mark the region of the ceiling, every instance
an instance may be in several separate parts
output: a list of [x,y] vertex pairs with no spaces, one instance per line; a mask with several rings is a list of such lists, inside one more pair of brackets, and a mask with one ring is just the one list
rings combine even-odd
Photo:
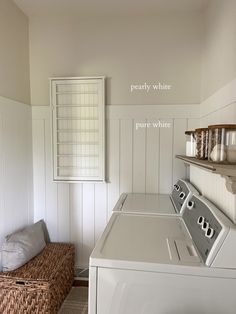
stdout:
[[55,16],[63,15],[84,17],[91,16],[103,16],[110,15],[108,16],[123,15],[143,15],[174,11],[181,12],[197,12],[203,10],[209,0],[14,0],[18,7],[30,18],[34,17]]

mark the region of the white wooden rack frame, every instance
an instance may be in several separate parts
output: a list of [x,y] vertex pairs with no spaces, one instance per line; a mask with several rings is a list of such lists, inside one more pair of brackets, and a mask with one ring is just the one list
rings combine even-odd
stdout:
[[105,95],[104,77],[73,77],[71,78],[51,78],[51,96],[52,128],[53,150],[53,177],[54,181],[64,181],[68,182],[79,181],[105,181],[105,122],[104,111],[105,101],[104,93]]

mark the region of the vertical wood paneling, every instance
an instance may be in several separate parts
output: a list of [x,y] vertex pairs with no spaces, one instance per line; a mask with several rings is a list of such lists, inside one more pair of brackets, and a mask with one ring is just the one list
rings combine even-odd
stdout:
[[[205,171],[195,167],[190,167],[190,178],[191,180],[203,194],[206,197],[222,210],[235,224],[236,222],[236,196],[226,190],[225,183],[225,179],[217,175]],[[217,103],[225,103],[225,98],[227,98],[234,89],[229,93],[227,91],[223,98],[214,96],[215,100],[211,104],[211,97],[204,102],[205,110],[210,104],[212,112],[208,112],[208,114],[201,119],[201,126],[205,127],[211,124],[232,123],[236,123],[236,107],[234,102],[222,108],[218,108]]]
[[48,227],[51,242],[52,241],[57,241],[58,239],[58,233],[57,220],[58,216],[57,203],[57,185],[56,183],[52,181],[53,175],[53,171],[51,151],[51,136],[49,136],[51,132],[51,128],[50,121],[49,119],[45,119],[45,162],[45,173],[46,179],[45,177],[46,191],[46,223]]
[[120,157],[119,147],[120,143],[120,133],[119,120],[108,120],[107,133],[108,131],[108,156],[107,160],[108,164],[108,177],[107,175],[108,181],[108,209],[107,216],[109,217],[112,210],[120,194],[119,187],[119,183],[120,177],[119,173]]
[[[14,179],[14,183],[10,181],[9,188],[10,191],[15,184],[19,194],[17,198],[11,197],[14,201],[12,205],[14,209],[16,218],[19,215],[16,225],[24,225],[25,222],[32,221],[33,217],[32,189],[33,189],[32,180],[32,143],[31,136],[32,132],[31,127],[31,119],[30,108],[27,106],[25,106],[23,111],[21,111],[21,115],[18,114],[15,118],[18,122],[14,121],[16,125],[16,145],[14,145],[15,154],[11,156],[14,167],[11,165],[10,167],[12,171],[12,176]],[[8,134],[10,134],[11,127],[12,121],[12,117],[9,117],[9,130]],[[24,209],[20,215],[18,205],[19,203]],[[6,174],[9,175],[9,172]]]
[[134,120],[133,127],[133,192],[136,193],[144,193],[146,188],[146,179],[145,175],[146,169],[146,127],[138,127],[139,122],[140,123],[146,123],[146,120]]
[[70,213],[71,211],[70,220],[71,218],[70,225],[70,231],[71,235],[70,237],[70,241],[75,244],[76,256],[75,264],[78,266],[87,266],[82,264],[84,263],[83,256],[83,184],[77,183],[79,184],[70,184]]
[[148,123],[151,123],[151,127],[147,128],[146,135],[146,193],[158,193],[158,187],[159,165],[159,135],[160,137],[159,127],[157,127],[158,120],[149,120]]
[[83,186],[83,265],[87,265],[89,260],[89,257],[94,247],[95,241],[95,221],[94,217],[95,205],[95,184],[93,183],[84,183]]
[[133,162],[133,153],[132,149],[133,145],[133,134],[132,130],[133,126],[133,123],[131,119],[120,120],[120,190],[120,194],[124,192],[132,192],[132,174],[133,166],[132,168]]
[[106,198],[107,191],[107,187],[105,183],[97,183],[99,184],[95,184],[95,216],[94,218],[95,228],[94,232],[95,236],[95,243],[102,233],[106,225],[107,221],[107,196]]
[[[5,236],[23,227],[32,222],[33,214],[33,204],[31,203],[33,194],[32,177],[32,158],[31,123],[30,119],[31,113],[31,108],[26,105],[6,98],[0,97],[0,182],[0,215],[1,219],[0,226],[0,247]],[[0,256],[0,271],[2,266]]]
[[[183,153],[185,149],[185,129],[194,129],[200,126],[199,120],[195,113],[186,112],[188,106],[179,106],[140,106],[136,107],[116,106],[112,109],[107,121],[107,157],[106,161],[107,175],[107,183],[101,184],[65,184],[52,182],[51,137],[49,108],[37,107],[33,123],[34,163],[35,218],[35,220],[45,217],[51,237],[57,241],[57,235],[61,241],[71,240],[76,246],[76,265],[82,267],[88,266],[89,256],[108,219],[114,205],[122,192],[129,192],[133,190],[137,192],[162,193],[169,193],[173,182],[180,176],[184,176],[184,165],[176,161],[173,156],[178,153]],[[191,180],[199,189],[236,223],[236,197],[225,190],[225,180],[219,176],[192,167],[191,172]],[[226,108],[205,117],[202,121],[204,125],[215,123],[232,122],[235,112],[235,103]],[[159,115],[163,117],[160,121],[171,123],[171,128],[150,127],[135,131],[132,126],[137,122],[145,121],[158,122]],[[5,171],[1,160],[2,172]],[[4,205],[2,198],[0,204]],[[16,127],[13,131],[18,132]],[[3,190],[5,187],[2,180]]]
[[[6,213],[4,205],[5,204],[4,187],[4,176],[5,178],[4,165],[5,161],[4,154],[4,139],[3,132],[4,128],[3,123],[3,116],[1,111],[0,114],[0,218],[1,216],[0,223],[0,231],[1,229],[0,236],[0,243],[2,243],[4,238],[5,232],[5,219]],[[1,268],[1,253],[0,255],[0,270]]]
[[67,183],[58,183],[57,186],[57,223],[58,233],[57,238],[59,242],[69,242],[70,240],[70,209],[69,188],[69,184]]
[[185,142],[184,132],[187,125],[186,119],[175,120],[171,119],[163,119],[159,121],[171,123],[171,128],[159,128],[157,124],[135,130],[135,122],[159,122],[158,118],[150,119],[144,117],[140,120],[131,118],[113,119],[107,119],[107,175],[107,182],[98,184],[88,183],[69,184],[52,182],[51,136],[50,125],[50,115],[40,112],[38,114],[38,120],[34,120],[34,158],[36,203],[35,217],[45,216],[51,238],[61,241],[72,241],[76,246],[76,265],[80,267],[88,267],[89,256],[98,238],[101,234],[106,224],[112,210],[121,192],[133,192],[166,193],[170,191],[173,179],[181,173],[173,158],[173,153],[182,152]]
[[[190,168],[190,178],[192,183],[198,188],[201,193],[223,211],[230,219],[236,223],[235,218],[235,195],[234,195],[226,190],[225,179],[217,175],[192,166]],[[211,183],[214,182],[214,184]]]
[[29,222],[33,222],[34,216],[34,202],[33,183],[33,151],[32,144],[33,140],[32,129],[32,114],[31,107],[29,111],[28,109],[27,119],[29,127],[25,129],[27,141],[28,150],[26,150],[27,158],[26,157],[27,163],[26,167],[27,171],[26,170],[28,181],[27,179],[28,199],[28,220]]
[[186,140],[185,136],[185,132],[187,129],[187,119],[176,119],[174,120],[173,145],[173,178],[172,185],[180,178],[185,178],[186,176],[186,168],[185,164],[181,161],[175,158],[175,155],[180,154],[185,154],[186,148],[185,144]]
[[34,220],[37,221],[41,219],[46,219],[46,198],[45,191],[46,191],[45,180],[45,127],[44,125],[45,123],[43,119],[41,120],[34,120],[33,127],[33,157],[34,169],[33,174],[34,172]]
[[159,170],[159,193],[170,193],[172,185],[173,167],[173,121],[172,119],[169,119],[165,120],[160,120],[170,124],[170,127],[165,127],[160,128],[160,154],[159,159],[160,157]]

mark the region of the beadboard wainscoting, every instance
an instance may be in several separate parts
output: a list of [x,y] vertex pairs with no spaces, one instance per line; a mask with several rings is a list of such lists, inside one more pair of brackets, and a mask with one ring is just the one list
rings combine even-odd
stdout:
[[[219,90],[214,94],[203,102],[200,106],[200,114],[201,116],[200,123],[202,127],[207,127],[208,125],[215,124],[236,123],[236,79],[235,79]],[[206,197],[214,203],[236,224],[236,196],[227,191],[225,185],[225,179],[220,176],[201,170],[198,168],[191,166],[190,169],[190,179],[202,193]]]
[[[42,218],[46,221],[52,241],[69,241],[76,244],[76,267],[88,267],[89,256],[98,238],[102,232],[108,220],[115,203],[122,192],[130,192],[169,193],[172,185],[178,178],[186,176],[184,163],[174,158],[175,154],[185,154],[185,130],[194,128],[199,125],[199,105],[142,105],[124,106],[107,106],[106,111],[106,183],[53,183],[52,165],[51,122],[50,107],[42,106],[36,106],[32,107],[33,117],[33,150],[34,172],[34,217],[35,221]],[[159,120],[162,123],[169,123],[169,127],[158,127]]]
[[[32,168],[32,140],[31,117],[31,107],[22,103],[8,99],[9,98],[0,97],[0,247],[2,244],[3,240],[6,235],[32,222],[33,222],[33,191]],[[0,270],[1,268],[1,253],[0,255]]]
[[236,199],[235,195],[227,191],[224,178],[217,174],[213,174],[210,172],[198,168],[190,165],[190,173],[191,181],[202,194],[211,201],[219,208],[236,224]]

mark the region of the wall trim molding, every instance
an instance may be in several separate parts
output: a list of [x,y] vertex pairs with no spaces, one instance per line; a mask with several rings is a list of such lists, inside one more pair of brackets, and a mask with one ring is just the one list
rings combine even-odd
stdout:
[[[106,118],[109,119],[155,119],[155,118],[162,119],[200,119],[200,107],[198,103],[194,105],[110,105],[105,106],[106,114]],[[32,106],[32,113],[33,119],[50,119],[50,106]]]
[[50,106],[32,106],[32,119],[37,120],[46,119],[50,119]]
[[[31,107],[31,106],[25,103],[14,100],[13,99],[2,96],[0,96],[0,105],[9,106],[20,106],[27,107],[27,108]],[[7,109],[7,108],[8,107],[4,108]]]
[[187,118],[197,119],[200,118],[200,108],[199,104],[194,104],[192,105],[112,105],[106,107],[107,117],[110,119],[140,119],[147,118],[145,119],[161,118],[165,119],[172,118],[180,119]]

